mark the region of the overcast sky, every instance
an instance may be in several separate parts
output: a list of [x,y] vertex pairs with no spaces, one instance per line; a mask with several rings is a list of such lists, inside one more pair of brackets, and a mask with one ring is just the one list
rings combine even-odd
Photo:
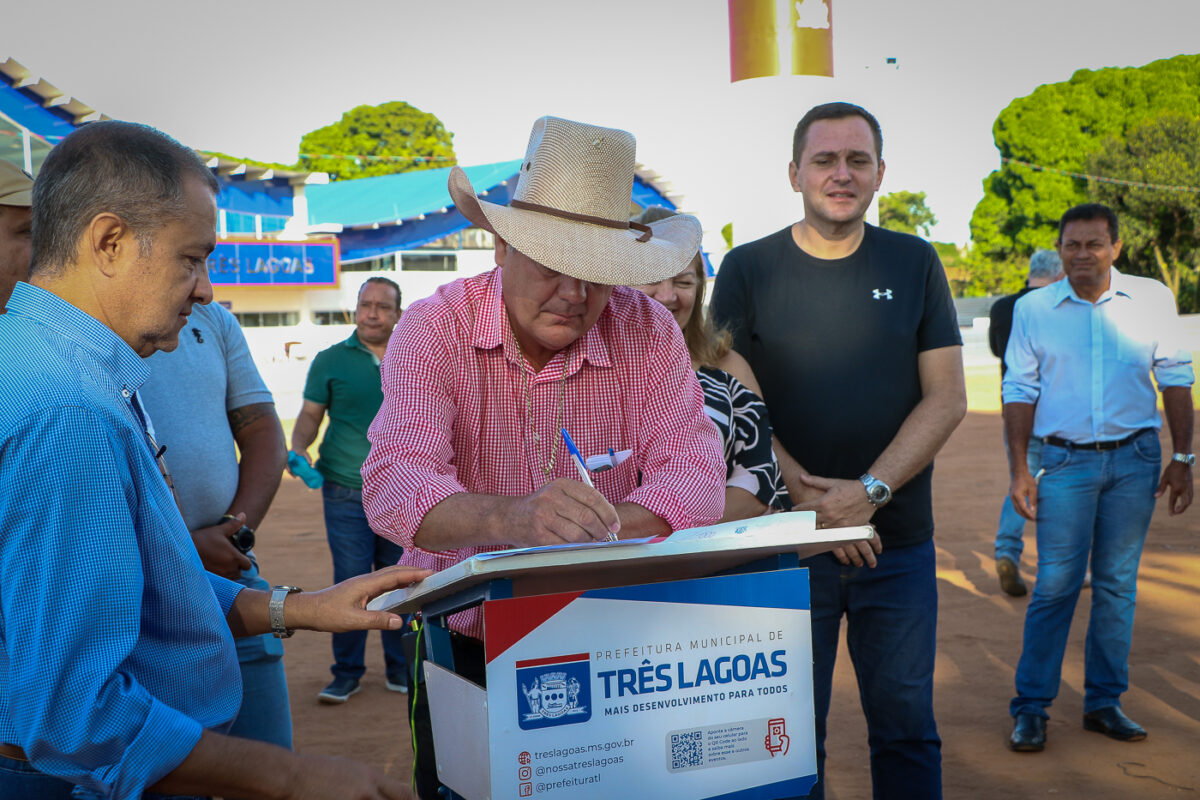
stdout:
[[835,78],[785,77],[730,83],[726,0],[442,0],[418,3],[407,0],[216,0],[187,4],[165,0],[41,3],[6,3],[0,26],[0,60],[11,56],[57,87],[110,116],[154,124],[193,147],[268,161],[294,162],[302,134],[332,122],[352,106],[402,99],[439,116],[454,135],[460,163],[473,164],[521,157],[533,119],[546,113],[631,130],[639,140],[639,160],[666,176],[712,232],[733,219],[740,234],[766,232],[800,216],[800,202],[787,191],[786,174],[792,126],[809,106],[838,98],[863,104],[881,119],[887,168],[882,191],[926,191],[939,222],[933,238],[964,243],[983,178],[999,164],[990,128],[1005,104],[1043,84],[1067,79],[1076,69],[1136,65],[1200,49],[1200,3],[1195,0],[833,0]]

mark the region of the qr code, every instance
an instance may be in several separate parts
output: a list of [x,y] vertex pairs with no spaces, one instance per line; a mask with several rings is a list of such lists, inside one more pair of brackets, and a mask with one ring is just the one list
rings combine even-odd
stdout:
[[701,730],[697,730],[671,734],[671,752],[672,770],[704,766],[703,737]]

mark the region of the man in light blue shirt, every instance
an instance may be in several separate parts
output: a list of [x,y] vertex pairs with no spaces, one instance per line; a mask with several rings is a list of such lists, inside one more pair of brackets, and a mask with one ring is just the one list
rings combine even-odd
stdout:
[[[1179,336],[1178,317],[1172,292],[1158,281],[1123,274],[1111,266],[1121,251],[1117,217],[1106,205],[1088,204],[1069,209],[1060,220],[1058,246],[1067,280],[1030,292],[1016,303],[1002,387],[1005,429],[1010,461],[1012,503],[1020,514],[1038,523],[1038,577],[1026,615],[1023,650],[1016,674],[1016,696],[1009,707],[1015,724],[1009,745],[1018,752],[1044,750],[1047,710],[1057,694],[1068,631],[1091,554],[1093,599],[1086,643],[1084,727],[1122,741],[1142,740],[1147,732],[1122,713],[1119,700],[1128,687],[1128,665],[1139,562],[1156,499],[1169,491],[1169,513],[1181,514],[1192,502],[1192,364]],[[1159,415],[1151,372],[1161,393],[1175,453],[1160,476]],[[1040,479],[1030,474],[1025,458],[1030,434],[1043,441]]]
[[224,735],[240,704],[241,688],[233,637],[307,629],[399,628],[399,616],[365,611],[368,598],[429,573],[403,569],[383,571],[318,592],[297,594],[293,586],[258,592],[205,572],[172,495],[172,485],[138,391],[147,378],[146,356],[174,348],[192,306],[212,300],[205,259],[215,246],[217,181],[196,154],[151,128],[121,122],[97,122],[75,130],[51,151],[34,185],[33,252],[30,283],[19,282],[0,322],[0,487],[0,797],[64,797],[123,800],[164,795],[310,798],[347,797],[380,799],[409,797],[404,784],[356,762],[294,754],[280,747]]

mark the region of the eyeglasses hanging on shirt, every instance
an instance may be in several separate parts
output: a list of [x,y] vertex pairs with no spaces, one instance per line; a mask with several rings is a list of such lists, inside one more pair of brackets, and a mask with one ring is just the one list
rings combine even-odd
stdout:
[[131,405],[141,424],[148,444],[161,474],[177,506],[179,503],[173,480],[167,467],[164,456],[167,449],[165,445],[159,446],[155,439],[153,423],[143,407],[137,393],[133,392],[130,396]]

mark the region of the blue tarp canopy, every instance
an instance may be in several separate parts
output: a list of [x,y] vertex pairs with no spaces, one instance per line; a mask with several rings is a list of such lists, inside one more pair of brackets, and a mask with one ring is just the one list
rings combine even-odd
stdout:
[[275,178],[264,180],[247,180],[240,176],[226,176],[222,175],[218,177],[221,188],[216,202],[219,209],[238,213],[282,217],[291,217],[293,213],[293,189],[287,179]]
[[37,95],[14,88],[0,77],[0,112],[17,124],[43,139],[53,146],[75,129],[73,122],[61,116],[52,109],[43,107],[43,102]]
[[[342,262],[350,262],[379,257],[403,250],[411,250],[469,227],[473,224],[451,206],[446,213],[432,213],[423,219],[407,219],[401,226],[389,225],[378,229],[366,228],[347,228],[338,234]],[[501,187],[489,193],[489,199],[504,204],[510,199],[509,188],[513,185],[511,181],[507,187]]]
[[[293,189],[286,178],[277,178],[264,181],[247,179],[239,175],[217,175],[222,188],[217,199],[218,208],[237,213],[283,217],[292,217]],[[77,127],[73,117],[56,106],[45,108],[44,99],[28,89],[13,88],[5,76],[0,75],[0,113],[54,147]]]
[[[359,179],[338,181],[323,185],[306,186],[310,225],[336,223],[348,228],[376,224],[387,224],[414,219],[421,215],[433,214],[453,205],[446,185],[451,167]],[[463,168],[477,192],[488,191],[498,188],[502,181],[515,181],[521,163],[520,159]]]
[[[344,228],[339,236],[342,260],[349,262],[373,258],[403,250],[411,250],[464,229],[473,224],[454,208],[447,187],[449,168],[444,168],[306,186],[309,225],[336,223]],[[293,189],[286,179],[249,180],[237,175],[218,175],[221,190],[216,201],[219,209],[240,214],[288,217],[293,213]],[[45,108],[37,95],[15,88],[0,78],[0,112],[54,146],[77,126],[52,108]],[[522,159],[463,168],[474,187],[490,201],[501,204],[509,203]],[[675,205],[648,181],[635,176],[631,200],[639,206],[661,205],[674,210]]]
[[[339,237],[342,261],[349,262],[378,257],[402,250],[411,250],[464,229],[472,225],[453,205],[447,186],[450,167],[336,182],[325,185],[311,185],[306,188],[310,225],[336,223],[345,226]],[[506,204],[516,183],[521,159],[463,168],[475,189],[493,203]]]

